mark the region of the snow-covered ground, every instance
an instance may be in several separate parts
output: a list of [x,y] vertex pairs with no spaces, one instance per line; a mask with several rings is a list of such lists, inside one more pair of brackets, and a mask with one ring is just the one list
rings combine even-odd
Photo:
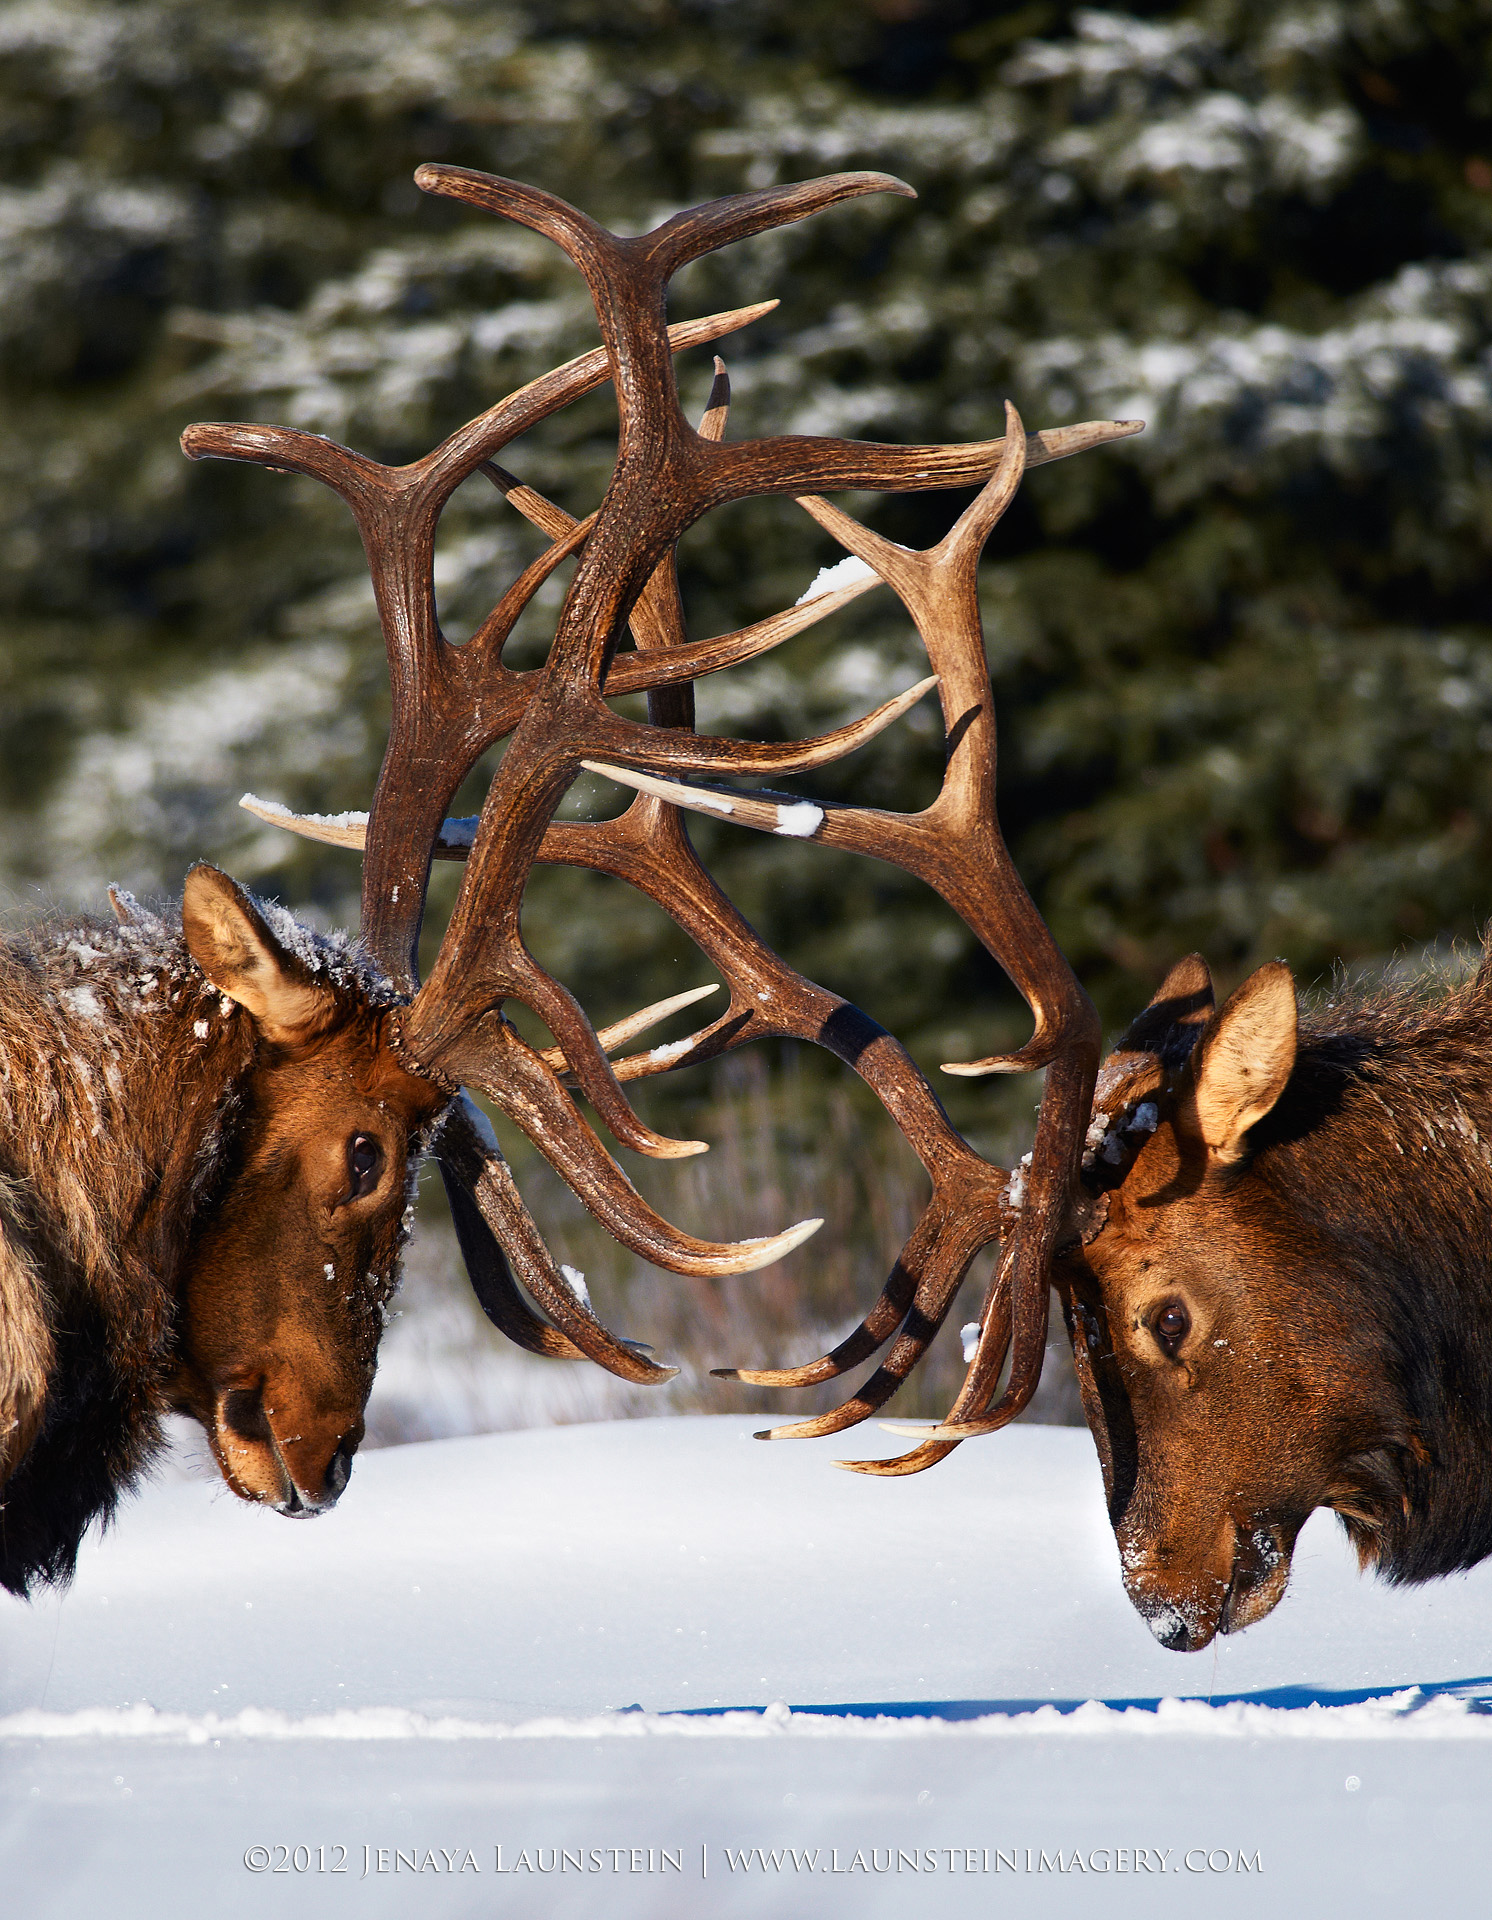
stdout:
[[755,1445],[749,1420],[689,1418],[575,1426],[392,1448],[361,1457],[342,1507],[313,1526],[291,1526],[195,1481],[155,1485],[85,1555],[66,1597],[0,1602],[0,1879],[7,1911],[31,1916],[316,1913],[517,1915],[1288,1913],[1372,1915],[1483,1911],[1492,1739],[1492,1569],[1406,1593],[1362,1581],[1333,1523],[1318,1515],[1303,1536],[1290,1595],[1268,1622],[1194,1657],[1164,1653],[1123,1598],[1088,1434],[1029,1426],[963,1449],[930,1475],[888,1483],[832,1472],[833,1454],[879,1451],[876,1431],[838,1444]]

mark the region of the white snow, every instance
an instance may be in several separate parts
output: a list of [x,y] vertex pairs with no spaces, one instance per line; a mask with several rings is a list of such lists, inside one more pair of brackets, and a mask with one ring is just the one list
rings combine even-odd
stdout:
[[811,584],[794,604],[801,605],[819,597],[868,578],[876,578],[875,570],[862,560],[851,555],[834,564],[820,569]]
[[679,1058],[695,1045],[695,1036],[688,1036],[681,1039],[659,1045],[650,1050],[648,1057],[650,1061],[661,1064],[670,1062]]
[[777,823],[773,829],[774,834],[802,838],[810,837],[816,832],[824,817],[824,809],[811,802],[804,801],[790,804],[779,803],[777,807]]
[[369,817],[367,811],[345,811],[335,814],[324,814],[313,812],[297,813],[282,803],[266,800],[250,792],[244,792],[239,801],[238,806],[289,820],[302,820],[319,826],[343,830],[367,828]]
[[568,1264],[560,1263],[559,1271],[570,1290],[581,1304],[588,1308],[592,1306],[584,1272]]
[[588,1915],[1120,1913],[1204,1912],[1414,1913],[1429,1885],[1445,1912],[1477,1911],[1492,1732],[1485,1646],[1492,1568],[1420,1589],[1391,1591],[1361,1577],[1333,1521],[1317,1515],[1301,1537],[1290,1594],[1270,1619],[1196,1657],[1164,1653],[1125,1601],[1091,1439],[1083,1431],[1023,1426],[960,1449],[933,1473],[892,1482],[834,1473],[830,1459],[892,1450],[890,1436],[864,1428],[827,1444],[758,1446],[735,1417],[577,1426],[389,1449],[360,1457],[343,1503],[313,1527],[290,1527],[202,1482],[159,1484],[129,1504],[105,1541],[89,1540],[70,1593],[0,1603],[0,1767],[8,1902],[27,1915],[322,1912],[338,1897],[376,1915],[413,1910],[398,1874],[420,1873],[420,1912]]

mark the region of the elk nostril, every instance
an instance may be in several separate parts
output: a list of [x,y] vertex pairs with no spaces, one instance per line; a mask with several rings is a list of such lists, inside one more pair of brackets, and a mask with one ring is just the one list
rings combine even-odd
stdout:
[[353,1449],[344,1442],[333,1453],[325,1475],[324,1490],[326,1497],[331,1500],[339,1498],[350,1478]]
[[1162,1603],[1152,1609],[1142,1608],[1146,1623],[1154,1638],[1168,1650],[1180,1652],[1192,1650],[1192,1636],[1187,1622],[1178,1608]]

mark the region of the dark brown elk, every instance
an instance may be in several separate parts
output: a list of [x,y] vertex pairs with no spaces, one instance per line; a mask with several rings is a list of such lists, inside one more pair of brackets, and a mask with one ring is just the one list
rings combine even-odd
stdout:
[[[1050,1255],[1088,1118],[1097,1021],[1015,875],[993,814],[994,730],[973,584],[979,553],[1026,469],[1135,430],[1104,422],[1027,435],[1012,411],[1004,437],[963,447],[891,447],[792,436],[727,444],[723,367],[698,429],[680,411],[672,356],[743,326],[773,304],[668,327],[663,304],[672,274],[706,252],[873,191],[910,192],[884,175],[850,174],[719,200],[624,241],[542,191],[454,167],[423,167],[419,185],[529,226],[562,246],[588,282],[605,344],[492,406],[421,460],[394,468],[292,428],[217,423],[187,429],[184,450],[313,476],[342,495],[362,533],[388,651],[393,692],[391,737],[369,818],[354,832],[272,811],[285,825],[363,846],[362,968],[203,868],[188,883],[181,934],[141,918],[15,947],[8,961],[17,1081],[30,1089],[7,1126],[0,1382],[7,1433],[3,1578],[13,1587],[69,1573],[82,1531],[137,1473],[171,1404],[202,1420],[233,1490],[292,1514],[323,1509],[340,1493],[357,1439],[406,1208],[410,1158],[431,1132],[477,1297],[505,1334],[539,1354],[591,1358],[630,1381],[659,1382],[673,1371],[608,1332],[554,1262],[467,1087],[478,1091],[531,1138],[617,1239],[663,1268],[708,1277],[770,1265],[821,1223],[734,1245],[687,1234],[653,1213],[579,1110],[575,1087],[622,1145],[664,1159],[704,1149],[657,1133],[632,1110],[621,1084],[779,1034],[817,1041],[854,1066],[908,1133],[933,1177],[933,1199],[867,1327],[810,1377],[832,1376],[903,1328],[886,1366],[846,1410],[804,1430],[831,1431],[882,1404],[938,1329],[976,1252],[1013,1225],[1004,1176],[960,1139],[910,1058],[875,1022],[788,968],[748,927],[694,856],[677,810],[645,792],[615,821],[554,825],[555,808],[586,764],[630,778],[796,774],[866,743],[937,684],[952,745],[943,797],[911,822],[841,816],[846,842],[903,862],[950,898],[1009,971],[1037,1014],[1037,1035],[1018,1055],[970,1071],[1048,1070],[1025,1212],[1008,1235],[997,1298],[1014,1300],[1016,1400],[1039,1366]],[[937,549],[878,567],[916,611],[938,674],[821,738],[763,746],[697,735],[690,682],[778,644],[862,591],[871,578],[715,640],[686,640],[673,560],[678,538],[709,509],[755,495],[790,495],[840,533],[822,489],[922,490],[975,485],[984,490]],[[689,994],[602,1032],[523,946],[523,891],[538,860],[614,873],[665,906],[730,984],[728,1010],[688,1041],[612,1063],[607,1053]],[[464,646],[447,644],[436,618],[432,562],[439,515],[459,485],[479,470],[551,540]],[[507,443],[610,379],[619,405],[618,463],[600,508],[578,523],[493,464]],[[501,655],[518,616],[557,565],[577,564],[544,668],[515,673]],[[414,963],[432,857],[467,861],[452,919],[424,986]],[[450,799],[484,751],[508,739],[479,822],[445,824]],[[992,1313],[961,1411],[982,1410],[1011,1340]],[[506,1002],[523,1003],[548,1026],[554,1046],[531,1047],[504,1015]],[[646,690],[650,721],[623,719],[608,696]],[[821,810],[805,806],[784,830],[816,833]]]

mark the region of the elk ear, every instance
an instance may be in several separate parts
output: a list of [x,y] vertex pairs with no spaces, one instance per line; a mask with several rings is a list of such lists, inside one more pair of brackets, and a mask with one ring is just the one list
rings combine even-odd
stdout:
[[1116,1043],[1114,1051],[1121,1053],[1153,1053],[1161,1057],[1169,1067],[1179,1065],[1186,1057],[1214,1011],[1215,997],[1209,968],[1200,954],[1192,953],[1173,965],[1149,1004]]
[[1194,1110],[1197,1129],[1210,1152],[1223,1164],[1242,1158],[1244,1135],[1274,1107],[1289,1080],[1297,1050],[1297,1004],[1293,978],[1286,964],[1276,961],[1261,967],[1238,987],[1208,1026],[1195,1059]]
[[292,1044],[310,1037],[325,1024],[329,1010],[327,993],[307,981],[302,970],[274,936],[244,890],[228,876],[209,864],[198,864],[187,875],[182,906],[183,928],[189,952],[211,984],[248,1011],[266,1038],[277,1044]]

